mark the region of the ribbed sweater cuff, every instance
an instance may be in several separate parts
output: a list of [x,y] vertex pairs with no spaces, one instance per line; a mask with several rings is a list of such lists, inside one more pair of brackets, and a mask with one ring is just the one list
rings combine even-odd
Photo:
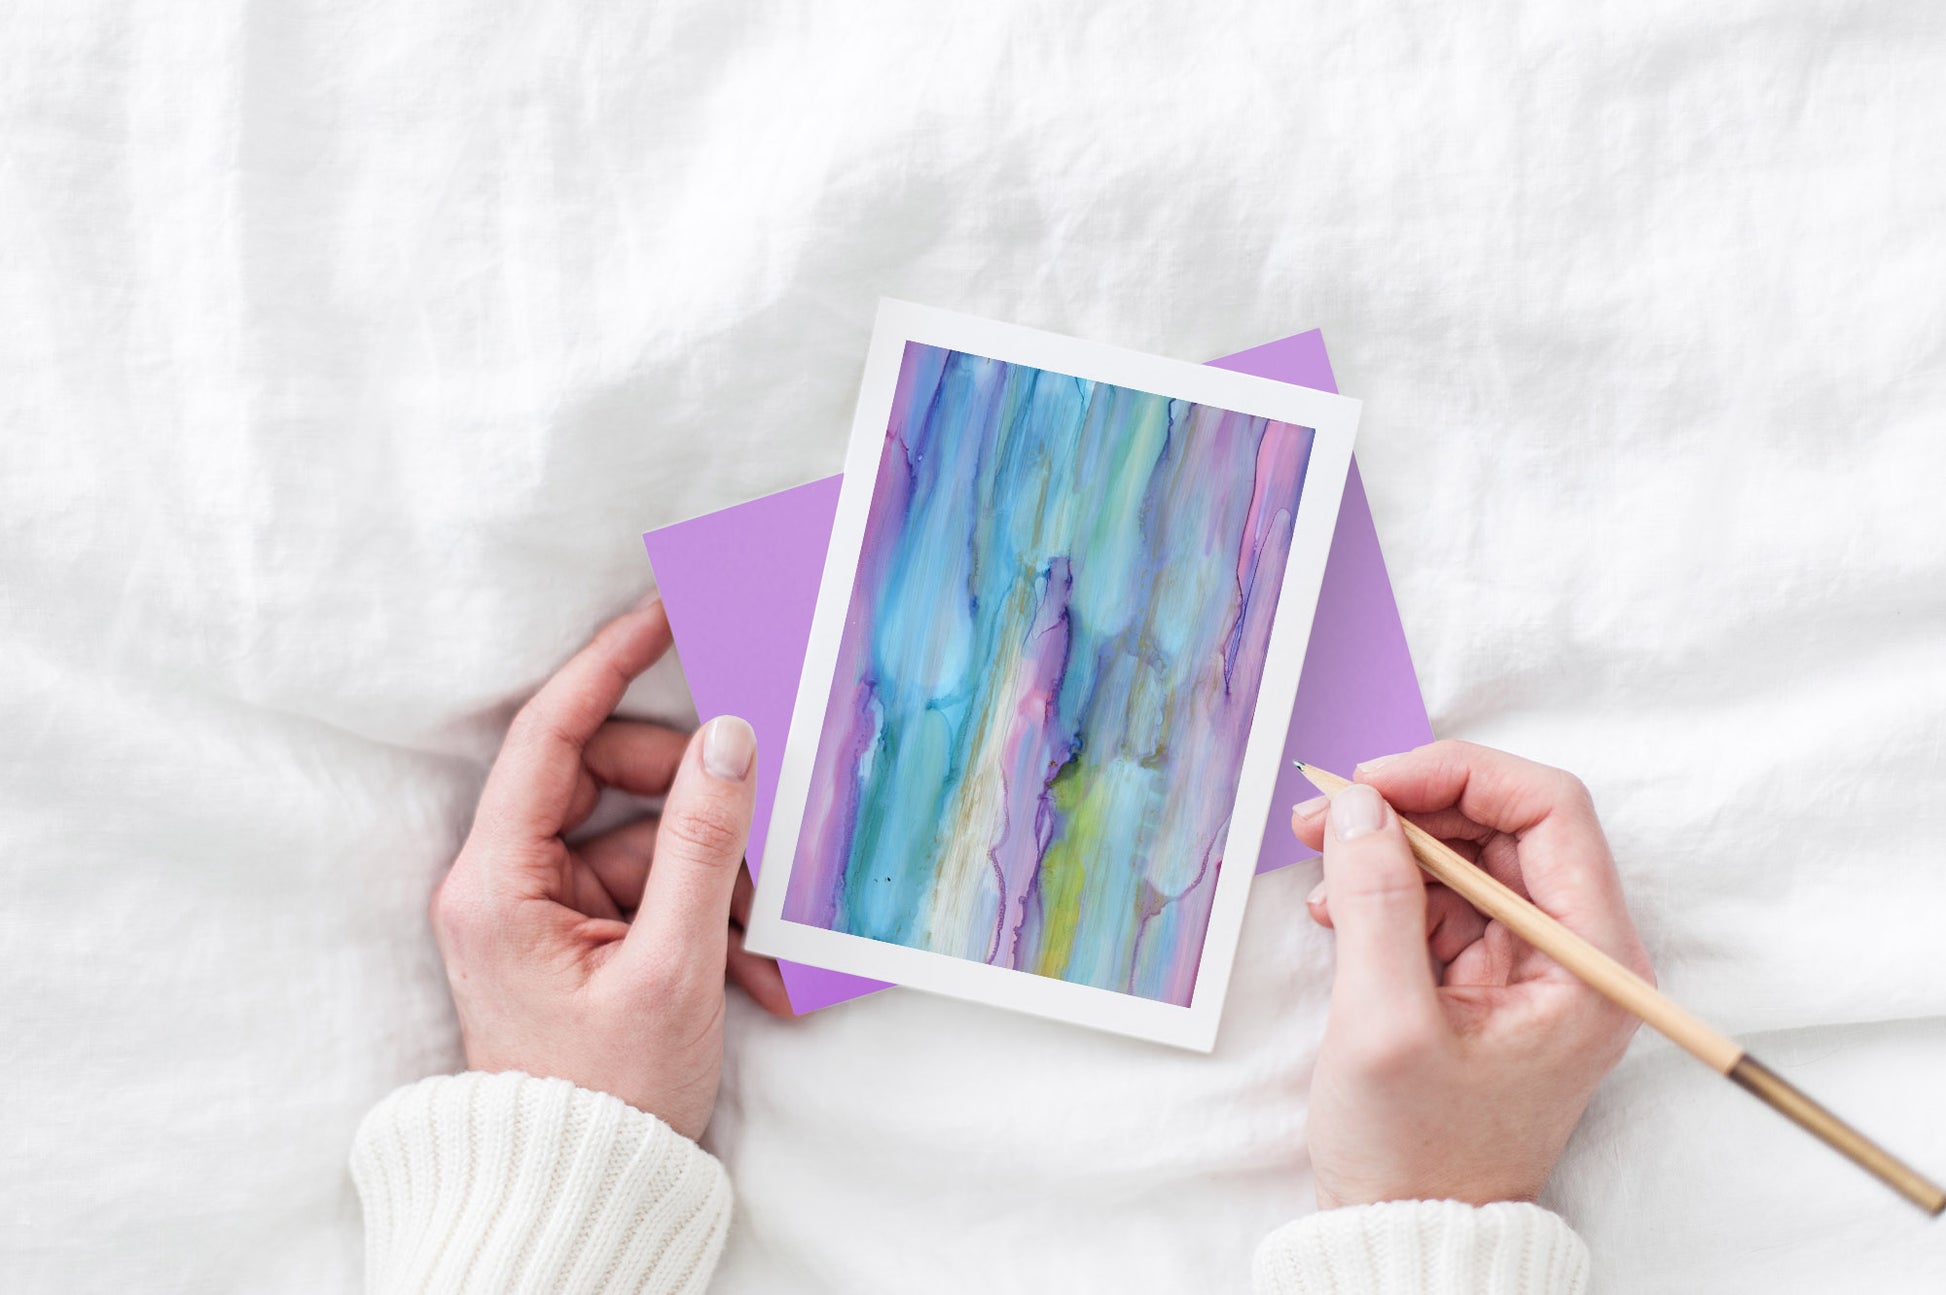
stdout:
[[393,1092],[368,1113],[355,1136],[350,1167],[365,1209],[368,1291],[692,1292],[704,1289],[720,1252],[731,1212],[731,1186],[719,1162],[663,1122],[609,1095],[518,1073],[470,1073],[426,1079]]
[[1560,1217],[1533,1204],[1506,1202],[1477,1207],[1454,1201],[1400,1201],[1323,1211],[1285,1226],[1264,1239],[1255,1256],[1254,1283],[1258,1295],[1370,1295],[1375,1292],[1408,1291],[1450,1295],[1580,1295],[1588,1286],[1589,1258],[1585,1245]]

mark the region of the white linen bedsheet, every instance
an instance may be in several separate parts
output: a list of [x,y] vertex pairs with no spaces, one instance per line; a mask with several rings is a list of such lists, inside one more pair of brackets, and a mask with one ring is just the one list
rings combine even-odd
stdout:
[[[647,585],[637,531],[836,470],[875,297],[890,294],[1198,360],[1321,324],[1346,391],[1366,399],[1360,456],[1436,728],[1576,768],[1595,789],[1665,986],[1922,1165],[1946,1173],[1946,976],[1939,961],[1946,900],[1946,308],[1946,8],[1920,4],[948,4],[26,1],[0,11],[0,1279],[5,1291],[339,1291],[357,1283],[361,1230],[343,1159],[355,1121],[390,1086],[460,1064],[449,1003],[423,916],[510,712],[595,624]],[[1330,943],[1302,914],[1313,864],[1258,885],[1219,1050],[1207,1059],[899,992],[785,1025],[736,1005],[713,1143],[741,1193],[721,1291],[1235,1290],[1259,1236],[1308,1205],[1304,1093],[1328,983]],[[1913,1290],[1946,1288],[1946,1246],[1909,1208],[1660,1041],[1644,1038],[1604,1088],[1549,1194],[1591,1243],[1604,1291]],[[681,676],[665,668],[637,690],[639,710],[683,716]]]

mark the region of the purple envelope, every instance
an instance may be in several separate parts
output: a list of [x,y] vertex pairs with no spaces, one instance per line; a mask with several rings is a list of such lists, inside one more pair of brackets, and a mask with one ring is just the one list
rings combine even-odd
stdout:
[[[753,877],[758,870],[842,480],[833,476],[647,533],[643,537],[699,715],[738,714],[752,724],[758,738],[757,791],[747,861]],[[1290,763],[1301,758],[1345,774],[1361,760],[1421,745],[1432,736],[1355,460],[1348,474],[1259,861],[1262,873],[1314,855],[1291,836],[1284,808],[1316,793]],[[1320,331],[1312,330],[1211,362],[1219,367],[1331,392],[1337,390]],[[788,962],[779,963],[793,1008],[802,1014],[886,987],[883,982]]]

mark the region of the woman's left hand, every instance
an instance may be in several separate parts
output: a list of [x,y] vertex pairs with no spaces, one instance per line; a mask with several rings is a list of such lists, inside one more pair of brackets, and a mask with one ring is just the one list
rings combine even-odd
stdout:
[[[660,602],[612,621],[517,714],[485,786],[469,838],[432,902],[433,924],[456,1004],[469,1068],[485,1071],[517,1070],[613,1094],[696,1139],[711,1115],[720,1074],[725,972],[775,1015],[791,1014],[776,965],[743,949],[740,927],[751,897],[742,866],[754,797],[756,741],[748,723],[734,717],[715,718],[692,737],[658,725],[610,718],[631,681],[668,651],[672,635]],[[667,799],[661,816],[630,823],[572,848],[564,838],[590,816],[604,786]]]

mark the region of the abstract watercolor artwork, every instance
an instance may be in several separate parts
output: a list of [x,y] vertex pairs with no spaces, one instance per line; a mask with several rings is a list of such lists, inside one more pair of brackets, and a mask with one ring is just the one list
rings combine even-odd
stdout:
[[789,745],[751,933],[753,945],[810,962],[1206,1047],[1234,939],[1266,807],[1243,795],[1253,745],[1276,759],[1349,452],[1354,401],[891,303],[881,314]]
[[1309,429],[914,342],[904,354],[785,908],[786,919],[1184,1005],[1190,1000],[1313,434]]

